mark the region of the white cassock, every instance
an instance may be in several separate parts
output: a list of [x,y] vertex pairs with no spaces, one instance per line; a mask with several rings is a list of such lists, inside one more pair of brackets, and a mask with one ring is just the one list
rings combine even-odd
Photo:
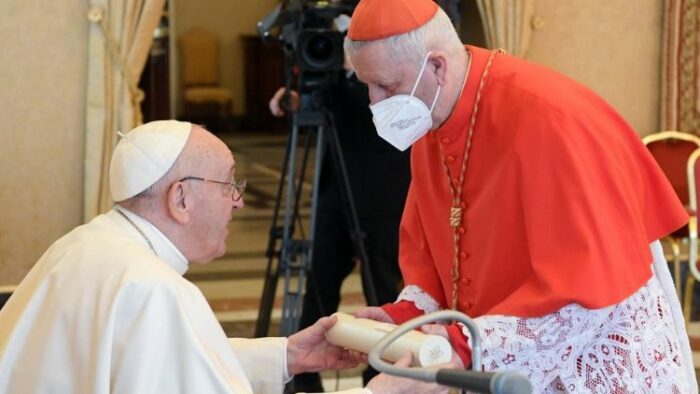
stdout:
[[[228,339],[199,289],[181,276],[188,268],[188,261],[161,232],[148,222],[123,208],[118,208],[133,221],[133,225],[115,209],[75,229],[54,243],[34,266],[0,313],[0,393],[281,393],[286,376],[286,338]],[[360,389],[347,392],[368,392]],[[147,245],[147,238],[155,251]]]

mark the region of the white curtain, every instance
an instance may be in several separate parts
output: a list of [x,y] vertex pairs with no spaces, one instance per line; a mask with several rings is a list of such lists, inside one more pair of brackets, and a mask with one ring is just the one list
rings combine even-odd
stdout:
[[154,31],[161,17],[166,0],[89,0],[88,19],[91,21],[88,40],[88,68],[85,151],[84,166],[84,199],[83,220],[87,221],[110,208],[112,203],[109,194],[108,172],[113,148],[116,142],[116,132],[129,130],[142,122],[140,103],[143,98],[143,93],[137,85],[145,64],[152,41]]
[[495,49],[506,49],[510,54],[521,57],[525,56],[529,47],[530,39],[532,30],[531,21],[533,16],[534,0],[476,0],[480,13],[484,29],[487,47]]

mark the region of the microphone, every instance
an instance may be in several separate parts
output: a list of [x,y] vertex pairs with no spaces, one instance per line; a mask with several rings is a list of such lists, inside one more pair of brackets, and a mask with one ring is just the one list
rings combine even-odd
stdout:
[[[370,350],[368,357],[370,365],[379,371],[392,375],[405,377],[428,382],[435,382],[439,384],[480,393],[503,394],[532,394],[532,386],[528,379],[513,371],[491,372],[481,372],[481,338],[477,327],[473,320],[461,312],[453,311],[439,311],[412,319],[397,327],[387,334]],[[390,344],[402,335],[424,324],[447,320],[456,320],[462,322],[470,332],[472,343],[472,370],[441,369],[431,368],[412,368],[398,367],[382,360],[380,356]]]
[[498,372],[482,372],[467,370],[445,369],[439,369],[436,374],[436,382],[442,385],[459,388],[463,390],[473,391],[481,393],[502,394],[511,394],[532,393],[531,383],[524,377],[516,373],[510,371]]

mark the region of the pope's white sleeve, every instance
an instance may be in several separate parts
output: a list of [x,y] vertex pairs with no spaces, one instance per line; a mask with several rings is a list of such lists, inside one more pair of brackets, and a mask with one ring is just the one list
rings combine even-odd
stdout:
[[234,352],[238,358],[249,380],[254,393],[278,393],[282,392],[282,386],[289,378],[286,372],[286,338],[271,338],[266,338],[247,339],[235,338],[229,338],[229,342]]
[[[125,286],[119,294],[112,327],[101,327],[97,329],[112,330],[112,341],[108,344],[96,344],[96,346],[111,346],[110,381],[110,393],[188,392],[205,393],[239,393],[263,392],[252,390],[243,367],[230,347],[223,331],[201,293],[192,284],[149,278]],[[277,381],[277,393],[281,392],[281,382]]]
[[[244,368],[253,388],[253,393],[281,392],[281,389],[275,387],[276,383],[278,387],[280,381],[288,382],[293,376],[288,375],[286,363],[286,352],[287,338],[267,338],[249,339],[229,338],[229,342],[240,360]],[[356,388],[335,392],[335,394],[373,394],[371,390],[364,388]],[[275,381],[275,376],[282,376],[282,379]],[[278,360],[283,361],[281,365],[277,363]]]

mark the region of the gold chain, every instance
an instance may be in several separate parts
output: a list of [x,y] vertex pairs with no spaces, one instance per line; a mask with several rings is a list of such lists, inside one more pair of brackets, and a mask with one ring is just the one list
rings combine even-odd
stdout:
[[[457,185],[453,185],[452,178],[448,165],[445,163],[448,180],[452,193],[452,205],[450,209],[450,224],[453,230],[454,246],[454,256],[452,270],[452,309],[457,311],[457,300],[459,276],[459,267],[460,237],[459,228],[462,220],[463,210],[460,204],[460,198],[462,194],[467,165],[469,157],[477,114],[484,84],[493,60],[496,54],[503,52],[500,50],[495,50],[491,52],[481,77],[469,125],[468,134],[465,142],[464,155],[459,179]],[[467,70],[467,79],[471,63],[471,53],[470,55],[470,63]],[[442,152],[441,144],[440,148]]]

